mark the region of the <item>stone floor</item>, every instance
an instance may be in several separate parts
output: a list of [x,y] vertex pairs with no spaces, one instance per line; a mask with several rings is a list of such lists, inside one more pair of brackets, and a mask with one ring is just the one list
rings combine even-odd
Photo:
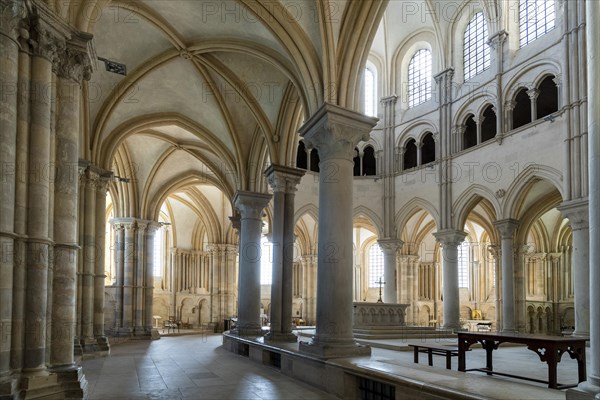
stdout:
[[274,399],[335,399],[337,398],[286,376],[272,368],[260,365],[247,359],[224,350],[219,347],[222,343],[222,335],[173,336],[154,341],[129,341],[112,346],[110,357],[86,360],[82,363],[89,385],[90,399],[107,400],[136,399]]
[[[222,335],[211,335],[164,337],[156,341],[130,341],[113,345],[110,357],[83,361],[84,371],[89,382],[90,399],[285,399],[333,399],[334,397],[313,387],[287,377],[271,367],[264,366],[221,349]],[[452,371],[446,371],[444,357],[434,356],[434,367],[428,367],[426,354],[421,354],[419,366],[414,364],[412,352],[373,348],[372,360],[375,368],[397,370],[400,375],[426,381],[429,375],[461,380],[463,375],[455,372],[457,359],[452,360]],[[526,398],[544,400],[565,398],[565,391],[543,389],[546,385],[496,376],[490,378],[480,373],[473,372],[465,375],[465,388],[480,385],[490,386],[490,382],[497,382],[498,395],[492,398]],[[534,353],[522,347],[502,347],[494,353],[494,369],[508,371],[514,374],[541,379],[547,379],[547,368]],[[577,381],[577,363],[566,355],[558,366],[559,382],[572,383]],[[467,355],[467,368],[479,367],[485,365],[485,351],[475,348]],[[503,380],[512,380],[511,389],[522,393],[502,394]],[[407,345],[402,340],[397,345]],[[472,380],[479,375],[481,380]]]

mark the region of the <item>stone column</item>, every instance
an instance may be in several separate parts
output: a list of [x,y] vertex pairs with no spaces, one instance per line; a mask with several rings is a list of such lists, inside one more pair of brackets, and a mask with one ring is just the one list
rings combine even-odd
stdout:
[[156,222],[150,221],[146,229],[146,252],[145,257],[146,261],[143,294],[143,321],[144,335],[154,339],[159,339],[160,337],[157,329],[153,327],[153,300],[154,278],[154,252],[155,234],[163,234],[160,230],[160,225]]
[[87,54],[73,43],[62,53],[58,69],[56,132],[56,162],[54,224],[55,258],[53,280],[51,357],[50,364],[55,371],[75,371],[79,368],[74,363],[73,345],[75,330],[77,283],[78,228],[79,152],[79,139],[80,85],[83,79],[90,79],[90,62]]
[[55,59],[59,42],[41,21],[36,20],[32,33],[33,53],[31,64],[31,88],[36,94],[31,96],[30,109],[29,175],[27,233],[27,280],[25,314],[25,342],[23,372],[37,372],[46,369],[47,304],[49,255],[50,239],[49,213],[50,197],[50,181],[47,168],[50,164],[50,153],[51,100],[48,95],[48,89],[52,84],[52,64]]
[[237,191],[234,197],[233,203],[241,215],[239,273],[238,300],[238,322],[235,330],[237,334],[245,336],[259,336],[262,332],[260,320],[260,276],[261,254],[261,242],[262,214],[272,195],[242,191]]
[[293,280],[294,202],[296,187],[305,173],[304,170],[277,165],[272,165],[264,172],[273,191],[274,206],[272,222],[273,227],[272,234],[273,252],[272,256],[273,266],[271,292],[271,303],[270,330],[266,338],[270,340],[296,342],[297,338],[291,331],[292,325]]
[[132,333],[133,329],[134,283],[135,275],[135,240],[136,224],[133,219],[122,220],[124,226],[123,267],[123,280],[122,313],[122,328],[125,333]]
[[558,208],[565,217],[569,219],[573,235],[572,264],[574,268],[573,272],[574,292],[575,328],[573,335],[578,336],[590,336],[590,279],[589,236],[589,209],[587,200],[574,200],[576,201],[565,202]]
[[316,333],[310,343],[300,342],[300,351],[324,358],[347,356],[362,354],[366,355],[370,354],[370,348],[358,345],[354,340],[352,330],[353,311],[352,280],[353,257],[352,222],[353,152],[359,141],[368,140],[370,132],[377,120],[330,104],[324,104],[301,128],[300,133],[309,146],[318,148],[320,159],[319,190],[319,225],[317,299],[317,320]]
[[94,282],[96,270],[96,257],[97,251],[95,234],[96,234],[95,222],[96,220],[96,194],[100,177],[98,171],[92,166],[88,166],[85,175],[84,215],[82,216],[84,220],[84,240],[83,257],[82,289],[81,336],[80,341],[84,352],[94,352],[96,341],[94,337],[93,325],[94,315]]
[[119,222],[112,220],[111,222],[115,231],[115,270],[116,280],[115,284],[116,290],[116,316],[115,327],[118,331],[123,325],[123,295],[124,273],[124,226]]
[[600,100],[597,95],[600,91],[600,42],[595,38],[600,37],[600,2],[594,1],[585,1],[586,11],[587,62],[588,102],[588,144],[589,216],[589,249],[590,271],[589,275],[590,289],[590,346],[588,356],[591,361],[586,382],[581,383],[577,389],[567,393],[567,399],[578,399],[582,397],[572,396],[572,392],[581,391],[585,392],[590,400],[594,395],[596,400],[600,400],[600,291],[598,287],[600,280],[600,268],[597,263],[600,258],[600,107]]
[[495,273],[495,279],[494,283],[495,293],[496,324],[496,330],[498,330],[501,325],[502,318],[501,301],[501,294],[502,286],[501,271],[499,270],[500,248],[497,244],[493,244],[488,246],[488,251],[491,257],[490,261],[493,261],[493,266]]
[[2,0],[0,4],[0,67],[0,84],[3,89],[0,98],[0,167],[2,174],[0,181],[0,277],[0,301],[2,305],[0,309],[0,331],[3,337],[0,341],[0,398],[5,394],[12,395],[13,389],[10,374],[11,343],[12,339],[11,334],[13,322],[13,272],[16,268],[15,216],[17,143],[17,89],[19,81],[19,49],[17,28],[20,20],[25,16],[25,2]]
[[531,101],[531,120],[532,122],[537,120],[537,99],[540,93],[540,89],[533,88],[529,90],[528,89],[527,93]]
[[384,286],[383,299],[384,303],[397,303],[399,288],[396,287],[396,278],[397,274],[396,255],[399,249],[403,244],[402,240],[391,238],[383,239],[377,241],[384,255],[384,280],[387,284]]
[[518,226],[518,221],[511,219],[505,219],[503,220],[495,221],[494,225],[499,232],[501,237],[501,264],[503,281],[502,282],[502,332],[516,332],[515,315],[515,284],[514,261],[513,235]]
[[112,172],[104,171],[99,178],[96,194],[95,227],[96,256],[97,260],[95,267],[94,290],[94,305],[93,332],[98,351],[106,355],[109,351],[109,344],[105,332],[104,314],[106,266],[105,259],[106,237],[106,197],[109,180],[112,176]]
[[443,328],[448,329],[455,330],[460,328],[460,310],[459,299],[458,276],[458,247],[464,240],[466,236],[466,232],[451,230],[442,230],[433,234],[442,246],[442,254],[443,260],[442,264],[443,284]]
[[134,265],[133,311],[133,324],[134,334],[137,336],[144,336],[145,334],[143,317],[144,299],[144,289],[146,278],[145,270],[148,266],[146,257],[146,230],[148,226],[147,222],[138,220],[136,223],[137,228],[135,242],[136,240],[136,253]]

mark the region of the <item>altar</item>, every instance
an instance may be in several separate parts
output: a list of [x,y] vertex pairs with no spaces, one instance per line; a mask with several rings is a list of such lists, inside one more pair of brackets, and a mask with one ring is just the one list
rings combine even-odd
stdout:
[[356,302],[352,304],[354,308],[353,319],[353,328],[368,327],[398,327],[406,325],[405,319],[406,311],[410,304],[377,303],[361,302]]

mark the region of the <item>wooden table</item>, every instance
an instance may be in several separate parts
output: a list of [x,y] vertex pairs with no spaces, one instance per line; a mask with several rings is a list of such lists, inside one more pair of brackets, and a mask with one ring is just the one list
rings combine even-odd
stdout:
[[[580,337],[567,337],[518,334],[470,332],[458,331],[458,370],[466,372],[466,352],[472,344],[480,343],[486,351],[486,368],[468,369],[485,372],[489,375],[495,374],[538,382],[547,383],[549,388],[560,389],[577,386],[577,384],[562,385],[557,382],[557,365],[561,360],[563,354],[567,352],[572,359],[576,359],[578,364],[578,378],[580,383],[586,380],[586,365],[585,348],[586,342],[590,338]],[[548,363],[548,381],[546,381],[493,371],[492,352],[503,343],[512,343],[525,344],[529,350],[533,351],[539,356],[541,361]]]

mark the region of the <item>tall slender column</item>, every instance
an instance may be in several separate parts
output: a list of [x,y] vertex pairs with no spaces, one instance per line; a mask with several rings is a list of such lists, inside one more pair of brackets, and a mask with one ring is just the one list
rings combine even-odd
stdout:
[[2,0],[0,4],[0,61],[0,84],[3,88],[0,98],[0,167],[2,174],[0,181],[0,277],[0,301],[2,305],[0,309],[0,333],[4,336],[0,340],[0,398],[6,393],[10,395],[13,390],[10,375],[11,344],[12,340],[11,334],[13,319],[13,272],[16,266],[15,227],[16,170],[17,144],[17,95],[19,64],[19,49],[17,29],[19,21],[25,16],[25,4],[21,2]]
[[50,145],[51,105],[49,96],[44,95],[52,83],[52,64],[56,56],[58,42],[41,21],[36,20],[32,34],[33,50],[31,73],[31,87],[37,94],[31,97],[30,121],[28,206],[27,275],[25,330],[24,371],[29,372],[43,371],[46,366],[47,311],[49,236],[49,182],[47,169],[50,164]]
[[94,289],[94,305],[93,332],[97,347],[97,351],[108,354],[109,348],[108,340],[105,334],[104,318],[105,286],[106,273],[105,266],[106,228],[106,197],[108,184],[112,173],[108,171],[104,171],[100,177],[96,193],[95,230],[96,255],[97,261],[95,266]]
[[94,279],[96,270],[96,254],[97,250],[95,237],[96,205],[96,192],[98,187],[100,176],[94,167],[89,166],[85,173],[84,220],[84,243],[83,256],[84,254],[82,281],[82,308],[81,319],[82,335],[80,339],[84,351],[95,351],[95,347],[96,341],[94,337],[93,327],[94,309]]
[[370,348],[358,345],[354,340],[352,332],[353,309],[352,280],[353,257],[352,220],[353,162],[353,151],[359,141],[367,139],[377,120],[330,104],[325,104],[305,123],[300,132],[308,146],[318,148],[320,159],[319,190],[319,225],[317,299],[317,319],[316,334],[309,343],[300,342],[300,350],[324,358],[347,356],[358,354],[370,354]]
[[90,61],[85,51],[76,45],[84,47],[85,43],[72,43],[61,55],[58,71],[56,133],[56,168],[54,222],[55,258],[53,280],[52,323],[51,364],[54,370],[67,371],[78,370],[74,363],[73,349],[76,309],[78,234],[78,223],[77,219],[79,179],[79,117],[80,85],[83,79],[90,79]]
[[398,239],[389,238],[378,240],[378,243],[384,255],[384,280],[386,283],[384,287],[383,298],[384,303],[397,303],[398,295],[398,291],[396,285],[396,277],[397,273],[396,256],[398,250],[404,243]]
[[273,229],[272,247],[273,251],[273,276],[271,288],[271,324],[267,339],[272,340],[295,342],[298,338],[291,332],[292,322],[293,280],[294,202],[296,187],[305,173],[304,170],[277,165],[272,165],[264,172],[273,190],[274,208],[272,221]]
[[124,226],[122,223],[112,220],[113,228],[115,231],[115,266],[116,280],[115,284],[116,288],[116,317],[115,328],[120,329],[123,325],[123,295],[124,273]]
[[143,317],[144,299],[144,289],[146,277],[145,270],[148,267],[146,257],[146,230],[148,225],[146,221],[138,221],[136,223],[137,227],[136,236],[136,251],[134,277],[134,287],[133,294],[134,298],[133,305],[133,320],[134,334],[137,336],[142,336],[145,334]]
[[498,245],[493,244],[488,246],[489,260],[494,265],[492,266],[494,273],[494,288],[496,292],[495,294],[496,324],[496,330],[501,324],[502,317],[501,310],[501,291],[502,283],[501,274],[499,268],[500,249]]
[[529,90],[528,89],[527,93],[531,101],[531,121],[536,121],[537,119],[537,99],[540,93],[540,89],[533,88]]
[[135,274],[135,238],[136,224],[134,220],[129,220],[123,221],[124,229],[124,239],[123,256],[124,260],[123,265],[123,287],[122,310],[122,328],[123,330],[131,333],[133,328],[134,284]]
[[443,260],[442,264],[443,284],[443,328],[455,330],[460,328],[460,311],[458,281],[458,247],[464,240],[466,236],[465,232],[450,230],[445,230],[434,233],[434,237],[442,243],[442,252]]
[[502,319],[503,323],[502,328],[502,332],[512,332],[516,331],[515,316],[515,285],[513,235],[518,226],[518,221],[511,219],[506,219],[495,221],[494,225],[499,232],[501,237],[501,264],[503,281],[502,290]]
[[234,204],[241,215],[240,243],[239,278],[240,283],[238,287],[238,323],[236,331],[239,335],[250,336],[257,336],[261,334],[260,311],[260,280],[261,248],[260,239],[262,224],[262,212],[271,199],[271,195],[251,192],[237,191],[234,197]]
[[573,235],[572,265],[574,266],[573,275],[574,287],[575,330],[572,334],[576,336],[589,336],[590,332],[590,286],[589,229],[589,209],[587,200],[577,200],[564,203],[558,208],[565,217],[569,219]]
[[156,222],[150,221],[146,229],[146,235],[145,256],[146,262],[145,269],[143,299],[143,320],[144,334],[151,337],[153,339],[159,339],[160,337],[159,333],[153,326],[153,300],[154,278],[154,264],[156,261],[154,258],[154,245],[157,234],[161,234],[160,229],[160,225]]
[[[586,11],[587,62],[588,102],[588,159],[589,203],[589,255],[590,265],[589,269],[590,295],[590,343],[589,354],[590,366],[588,373],[587,381],[580,384],[577,390],[586,392],[590,399],[595,395],[595,400],[600,400],[600,291],[598,287],[600,280],[600,268],[597,263],[600,258],[600,100],[597,95],[600,91],[600,42],[594,38],[600,37],[600,2],[594,1],[585,1]],[[574,396],[568,390],[567,399],[575,399],[582,398]]]

